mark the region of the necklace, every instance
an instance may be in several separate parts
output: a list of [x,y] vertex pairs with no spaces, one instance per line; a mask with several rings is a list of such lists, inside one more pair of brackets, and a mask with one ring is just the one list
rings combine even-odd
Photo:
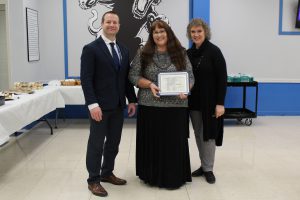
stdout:
[[201,55],[197,64],[194,69],[195,71],[199,70],[201,62],[204,56],[202,54],[202,57]]
[[165,53],[161,53],[161,55],[158,54],[160,53],[155,53],[154,56],[153,61],[156,66],[161,69],[166,69],[171,66],[172,63],[169,60],[169,58],[167,54]]

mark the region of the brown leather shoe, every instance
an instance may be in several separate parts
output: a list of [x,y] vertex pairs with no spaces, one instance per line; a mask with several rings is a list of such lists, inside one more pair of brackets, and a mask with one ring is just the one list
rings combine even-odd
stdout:
[[111,175],[110,176],[101,178],[101,182],[106,182],[116,185],[124,185],[128,182],[125,180],[117,177],[113,174]]
[[92,184],[88,184],[88,188],[94,195],[104,197],[108,195],[107,191],[104,189],[100,183],[90,183]]

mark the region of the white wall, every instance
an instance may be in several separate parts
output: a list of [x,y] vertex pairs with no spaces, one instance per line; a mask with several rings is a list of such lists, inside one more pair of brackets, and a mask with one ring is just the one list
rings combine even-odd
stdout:
[[64,66],[64,47],[63,16],[63,5],[62,0],[36,0],[38,3],[40,23],[39,22],[40,32],[40,56],[41,58],[40,63],[43,69],[43,73],[42,80],[64,79],[65,75]]
[[[211,0],[211,16],[212,42],[216,43],[222,50],[226,59],[229,73],[239,73],[239,72],[251,74],[257,79],[261,81],[278,81],[287,82],[300,81],[299,55],[300,49],[300,36],[283,36],[278,34],[279,16],[279,0]],[[62,0],[9,0],[9,46],[10,50],[9,60],[11,67],[12,81],[32,81],[58,79],[64,79],[64,50],[63,19]],[[39,11],[40,61],[36,62],[27,62],[27,52],[26,29],[25,7],[29,7]],[[298,1],[296,0],[284,0],[286,6],[286,1]],[[182,27],[182,31],[185,32],[185,27]],[[175,29],[176,33],[180,30]],[[288,27],[284,24],[284,28]]]
[[6,30],[7,32],[6,25],[6,13],[5,4],[1,4],[0,2],[0,90],[5,90],[9,88],[9,72],[8,67],[7,48],[7,43]]
[[39,80],[40,65],[39,62],[33,62],[29,63],[27,60],[27,45],[26,26],[25,7],[30,7],[33,9],[37,10],[37,5],[36,7],[35,1],[29,1],[11,0],[7,3],[9,3],[9,23],[10,45],[10,56],[11,66],[12,82],[19,81],[24,81]]
[[[8,8],[9,22],[9,43],[10,55],[9,59],[11,64],[11,76],[12,82],[19,81],[46,81],[56,79],[64,79],[63,50],[63,26],[59,24],[63,24],[62,13],[62,0],[53,0],[49,1],[43,0],[11,0],[8,2],[9,10]],[[40,52],[40,61],[28,62],[27,53],[27,44],[26,21],[26,7],[33,9],[38,11],[39,19],[39,30]]]
[[[257,80],[269,82],[300,82],[299,54],[300,50],[300,35],[284,36],[278,34],[279,18],[279,0],[274,0],[211,0],[211,17],[212,39],[222,50],[226,59],[229,73],[243,73],[252,74]],[[290,23],[296,23],[294,18]]]

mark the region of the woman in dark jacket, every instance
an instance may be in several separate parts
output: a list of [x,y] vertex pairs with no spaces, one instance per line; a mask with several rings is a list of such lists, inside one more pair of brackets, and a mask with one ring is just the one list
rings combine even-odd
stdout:
[[190,115],[194,131],[201,162],[200,168],[193,172],[191,176],[200,176],[204,175],[208,183],[215,183],[216,180],[213,171],[216,146],[221,146],[223,137],[223,115],[225,111],[224,105],[224,101],[226,93],[227,73],[225,60],[219,48],[210,42],[210,30],[207,24],[202,19],[192,19],[192,20],[187,27],[187,36],[193,43],[192,47],[186,51],[192,64],[195,81],[194,86],[189,97],[189,105]]

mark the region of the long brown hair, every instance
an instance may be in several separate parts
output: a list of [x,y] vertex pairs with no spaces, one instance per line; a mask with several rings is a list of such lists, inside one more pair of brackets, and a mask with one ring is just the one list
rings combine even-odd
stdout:
[[145,45],[142,50],[141,55],[141,63],[142,69],[145,69],[149,64],[153,62],[153,56],[155,52],[156,46],[156,45],[153,38],[153,33],[156,28],[164,28],[167,34],[167,51],[170,57],[171,61],[176,67],[177,70],[180,71],[186,69],[186,67],[184,49],[172,30],[169,25],[165,22],[161,20],[155,20],[151,25],[148,39]]

